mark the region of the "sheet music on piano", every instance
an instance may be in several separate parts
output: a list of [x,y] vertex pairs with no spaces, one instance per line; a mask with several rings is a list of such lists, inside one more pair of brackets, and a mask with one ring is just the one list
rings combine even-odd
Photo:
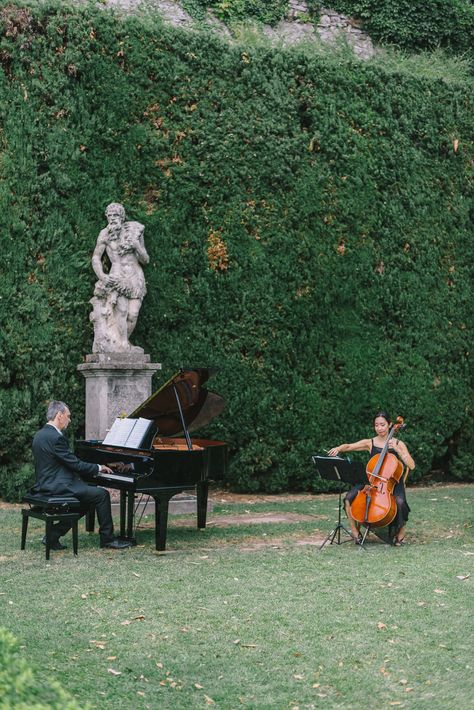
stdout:
[[153,420],[142,418],[117,418],[114,422],[111,428],[104,439],[102,443],[107,445],[118,446],[122,446],[128,448],[139,448],[144,446],[144,441],[149,433],[154,424]]

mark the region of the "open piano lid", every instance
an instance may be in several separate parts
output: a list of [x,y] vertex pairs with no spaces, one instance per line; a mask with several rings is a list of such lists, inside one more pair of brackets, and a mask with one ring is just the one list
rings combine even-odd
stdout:
[[226,403],[222,397],[203,388],[204,384],[215,371],[215,369],[207,368],[195,368],[193,369],[181,369],[147,400],[129,415],[129,418],[141,417],[155,421],[159,434],[163,436],[178,436],[184,433],[182,421],[177,400],[178,396],[185,425],[188,431],[193,431],[203,427],[222,412]]

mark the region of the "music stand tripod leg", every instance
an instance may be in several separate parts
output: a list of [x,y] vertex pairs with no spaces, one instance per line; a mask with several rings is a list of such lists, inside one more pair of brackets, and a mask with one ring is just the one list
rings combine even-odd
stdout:
[[341,543],[340,537],[340,533],[341,529],[345,531],[348,536],[352,539],[352,533],[342,524],[341,520],[342,500],[341,502],[342,490],[342,484],[339,490],[339,500],[338,523],[338,544],[343,544],[343,542],[349,542],[349,540],[346,540]]
[[341,530],[345,531],[352,540],[352,535],[348,529],[342,524],[341,519],[341,513],[342,503],[341,499],[342,495],[342,486],[340,486],[339,491],[338,519],[337,525],[329,534],[325,539],[318,549],[321,551],[328,541],[332,545],[337,535],[336,544],[340,545],[351,540],[347,540],[341,541]]

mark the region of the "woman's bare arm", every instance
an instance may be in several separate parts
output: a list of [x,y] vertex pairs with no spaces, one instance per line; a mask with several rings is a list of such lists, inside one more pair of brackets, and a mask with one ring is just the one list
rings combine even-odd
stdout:
[[344,453],[352,451],[358,451],[369,450],[370,452],[371,446],[371,439],[365,439],[352,443],[346,443],[332,448],[327,452],[331,456],[337,456],[341,453]]

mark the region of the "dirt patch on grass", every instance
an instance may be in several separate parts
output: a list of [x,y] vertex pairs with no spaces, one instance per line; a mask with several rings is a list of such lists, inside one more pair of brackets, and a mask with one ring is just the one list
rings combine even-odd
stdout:
[[242,504],[249,505],[265,503],[275,503],[298,502],[316,500],[326,496],[334,496],[335,494],[288,493],[276,494],[268,494],[234,493],[220,489],[211,489],[209,492],[209,497],[214,503],[223,504]]
[[[245,513],[230,515],[221,515],[208,518],[206,528],[223,528],[254,525],[291,524],[305,522],[328,521],[328,515],[313,515],[290,512],[264,512],[260,513]],[[275,537],[270,532],[268,539],[265,532],[259,532],[254,536],[246,536],[244,540],[237,540],[233,542],[226,542],[225,546],[231,546],[243,552],[251,552],[263,549],[284,549],[294,545],[303,546],[319,546],[327,536],[319,530],[309,534],[307,530],[299,532],[296,530],[283,536]],[[189,526],[189,520],[173,520],[173,526]]]
[[266,548],[278,550],[279,549],[286,549],[291,546],[309,546],[318,547],[322,544],[326,537],[319,533],[313,536],[284,538],[272,538],[268,540],[256,539],[247,541],[243,543],[238,543],[235,545],[241,552],[252,552],[261,550]]
[[317,516],[287,512],[277,513],[272,512],[264,513],[249,514],[225,515],[209,518],[207,522],[207,526],[222,527],[241,525],[267,523],[294,523],[306,521],[311,521],[317,519],[325,518],[325,516]]

